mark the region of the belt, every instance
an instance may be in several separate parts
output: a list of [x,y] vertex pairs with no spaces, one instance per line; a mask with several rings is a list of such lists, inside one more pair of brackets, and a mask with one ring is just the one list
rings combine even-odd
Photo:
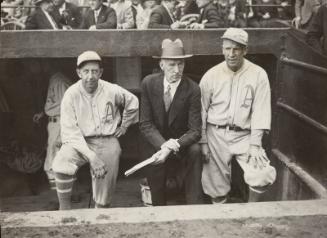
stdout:
[[85,139],[98,139],[110,137],[112,135],[95,135],[91,136],[86,136]]
[[48,119],[49,122],[54,122],[55,124],[58,120],[59,122],[59,116],[49,116]]
[[250,131],[250,129],[244,129],[238,126],[234,125],[219,125],[211,124],[213,125],[218,129],[225,129],[232,130],[236,132],[243,131]]

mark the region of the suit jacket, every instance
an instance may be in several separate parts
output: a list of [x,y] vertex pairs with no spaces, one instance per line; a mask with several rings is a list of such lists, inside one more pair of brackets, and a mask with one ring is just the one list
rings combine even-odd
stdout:
[[72,27],[73,28],[78,28],[81,23],[82,18],[80,9],[75,5],[71,3],[66,2],[66,10],[67,16],[60,15],[59,8],[55,7],[54,8],[53,12],[52,10],[52,15],[56,22],[62,25],[68,25]]
[[83,17],[82,22],[79,28],[84,29],[88,29],[91,25],[96,25],[96,29],[116,29],[117,27],[117,19],[115,11],[110,7],[108,7],[104,5],[102,5],[102,7],[98,16],[98,20],[96,24],[95,23],[94,10],[89,9],[85,14]]
[[[25,24],[26,28],[24,29],[28,30],[35,29],[35,30],[40,29],[54,29],[51,24],[44,12],[39,8],[37,8],[26,20]],[[55,19],[53,19],[57,24],[58,28],[61,28],[61,26],[57,23]]]
[[295,7],[295,13],[296,17],[301,17],[301,25],[308,23],[311,18],[317,11],[321,3],[320,0],[296,0]]
[[[163,73],[148,75],[142,82],[140,121],[139,125],[141,133],[145,139],[145,143],[142,150],[144,158],[151,156],[154,152],[158,151],[163,143],[167,140],[171,138],[178,139],[178,141],[181,147],[180,150],[199,141],[201,137],[201,93],[198,85],[184,75],[175,93],[167,118],[168,124],[168,128],[165,127],[165,116],[166,112],[164,107],[163,94],[164,89],[163,83],[164,77]],[[166,138],[163,135],[168,133],[164,129],[169,130],[170,138]]]
[[211,2],[205,6],[202,11],[199,18],[198,23],[204,23],[205,28],[215,28],[224,27],[224,22],[218,14],[218,10],[216,6]]
[[148,28],[157,28],[169,29],[171,24],[173,23],[173,21],[170,16],[167,10],[164,6],[160,5],[158,5],[158,6],[154,8],[150,16],[150,19]]

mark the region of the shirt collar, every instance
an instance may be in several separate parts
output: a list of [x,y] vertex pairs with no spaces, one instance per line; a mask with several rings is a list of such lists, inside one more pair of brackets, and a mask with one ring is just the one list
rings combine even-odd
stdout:
[[98,15],[96,16],[98,16],[102,8],[102,4],[99,8],[99,9],[93,11]]
[[164,79],[164,91],[166,91],[166,89],[168,86],[169,85],[174,88],[177,88],[179,85],[181,81],[181,79],[172,83],[169,83],[166,78],[165,76]]
[[66,3],[65,1],[59,9],[59,11],[63,11],[66,10]]

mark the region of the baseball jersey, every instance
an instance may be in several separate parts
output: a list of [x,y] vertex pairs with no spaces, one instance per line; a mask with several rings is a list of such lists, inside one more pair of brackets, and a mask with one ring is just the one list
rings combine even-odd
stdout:
[[271,95],[269,82],[267,74],[264,69],[245,59],[242,66],[236,73],[229,69],[225,61],[213,67],[205,74],[201,80],[200,85],[202,97],[202,120],[203,124],[202,131],[202,143],[207,143],[206,132],[206,123],[210,123],[216,125],[235,125],[243,129],[256,130],[270,130],[271,118]]
[[60,72],[58,72],[51,76],[49,83],[46,102],[44,108],[46,115],[51,116],[59,116],[60,114],[60,104],[65,92],[71,84],[71,81],[64,75]]
[[[121,127],[128,128],[132,123],[136,123],[138,120],[138,113],[139,103],[137,97],[128,91],[118,85],[107,82],[100,79],[98,82],[98,87],[94,93],[92,94],[87,93],[83,87],[81,79],[67,90],[62,101],[61,108],[61,134],[63,143],[69,143],[78,151],[88,158],[94,157],[95,155],[93,151],[89,150],[84,138],[94,136],[104,136],[113,135],[120,123]],[[123,112],[121,116],[120,111],[123,107]]]

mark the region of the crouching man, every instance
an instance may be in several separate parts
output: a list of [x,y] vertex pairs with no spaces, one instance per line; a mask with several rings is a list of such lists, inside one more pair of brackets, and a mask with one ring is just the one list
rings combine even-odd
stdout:
[[199,86],[183,74],[185,63],[185,59],[192,55],[185,55],[182,41],[179,38],[172,42],[169,38],[162,41],[162,55],[155,58],[160,58],[160,67],[163,73],[153,74],[148,76],[142,81],[140,124],[140,130],[145,139],[145,144],[143,148],[144,156],[148,157],[154,153],[155,164],[148,167],[147,179],[150,187],[153,206],[166,205],[167,200],[166,185],[169,175],[173,176],[177,182],[178,188],[184,188],[186,204],[197,204],[202,203],[201,173],[202,169],[201,150],[198,142],[201,136],[201,99]]
[[[96,208],[105,207],[109,208],[115,188],[121,150],[118,138],[126,133],[127,128],[138,120],[138,99],[128,91],[117,85],[101,80],[103,70],[100,57],[96,52],[90,51],[86,51],[79,56],[77,60],[77,73],[80,79],[67,90],[63,98],[61,106],[61,118],[60,118],[62,141],[62,146],[55,158],[53,164],[53,170],[55,174],[60,210],[66,210],[71,208],[70,200],[73,183],[73,177],[79,168],[86,163],[90,164],[92,179],[93,197]],[[120,113],[120,108],[123,108],[123,114]]]
[[265,131],[269,131],[271,122],[271,95],[268,77],[265,70],[244,58],[247,52],[248,34],[244,30],[236,28],[228,28],[223,35],[222,51],[225,58],[225,61],[213,67],[205,74],[201,80],[200,85],[202,97],[202,115],[203,127],[201,143],[202,143],[202,152],[207,161],[203,166],[202,181],[203,188],[205,193],[210,196],[213,203],[218,203],[225,202],[230,189],[231,175],[231,160],[235,158],[243,170],[245,182],[250,186],[250,193],[249,201],[258,201],[261,194],[267,190],[268,186],[274,182],[276,177],[276,170],[271,166],[262,146],[262,137]]

